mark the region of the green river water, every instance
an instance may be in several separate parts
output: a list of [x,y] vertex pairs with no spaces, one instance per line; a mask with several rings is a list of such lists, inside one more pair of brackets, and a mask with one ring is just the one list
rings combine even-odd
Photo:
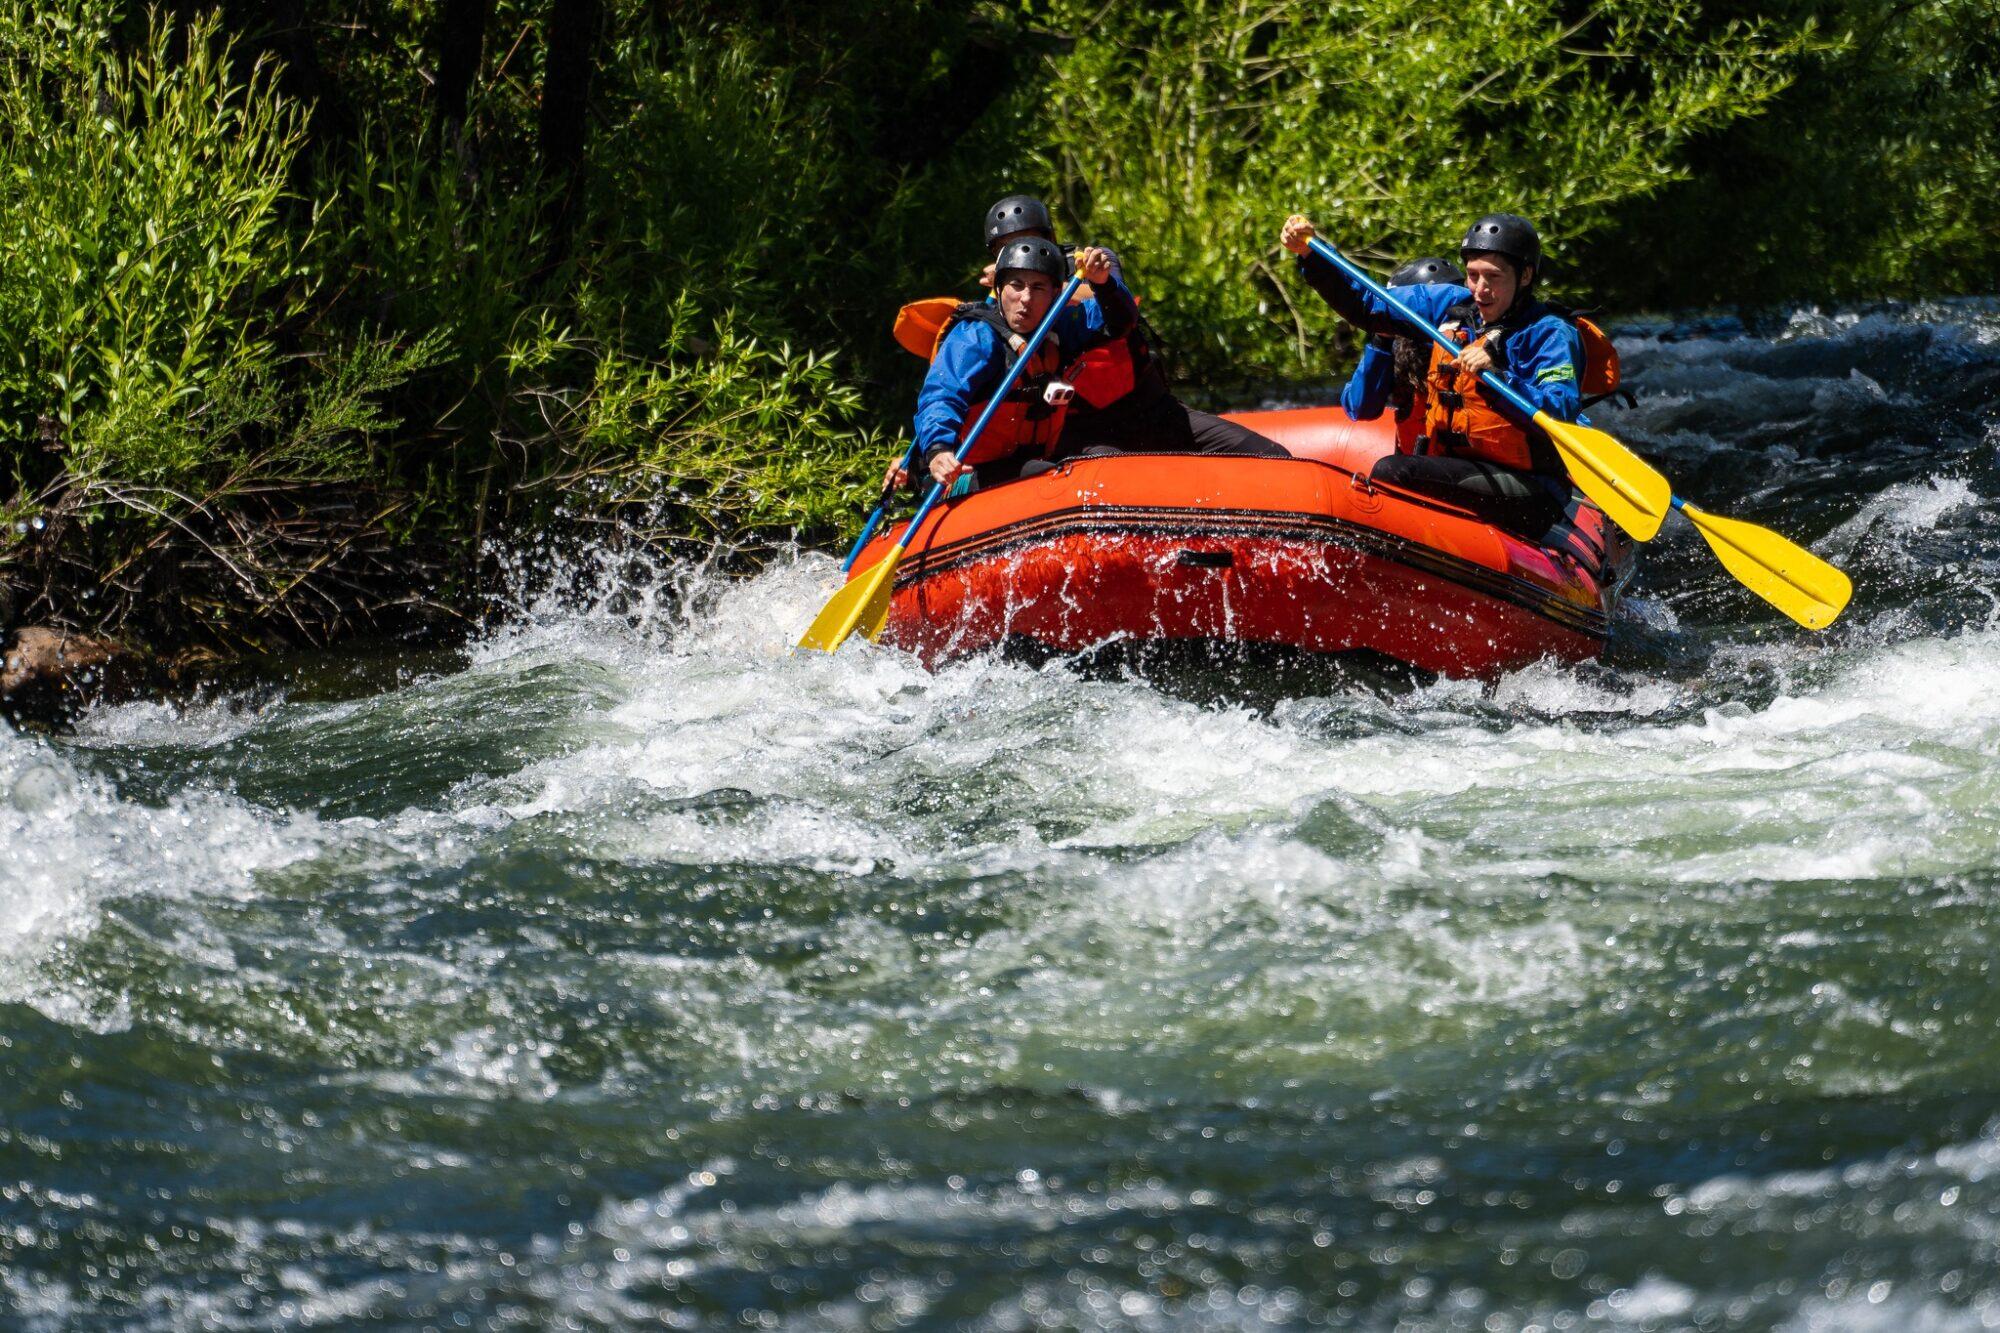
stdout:
[[669,567],[644,598],[533,602],[461,655],[314,662],[272,695],[98,709],[69,737],[0,736],[0,1327],[23,1330],[328,1328],[1973,1329],[2000,1323],[2000,307],[1976,303],[1797,318],[1781,330],[1635,329],[1623,341],[1642,406],[1603,420],[1657,459],[1690,498],[1797,534],[1855,574],[1857,602],[1835,630],[1810,637],[1737,590],[1679,521],[1653,546],[1602,665],[1530,668],[1489,686],[1330,677],[1308,689],[971,660],[932,674],[888,649],[786,655],[836,576],[831,557],[805,553],[741,581]]

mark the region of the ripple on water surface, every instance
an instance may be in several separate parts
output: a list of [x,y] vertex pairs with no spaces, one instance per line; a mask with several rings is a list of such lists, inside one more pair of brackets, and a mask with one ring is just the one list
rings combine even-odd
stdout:
[[539,606],[446,669],[361,698],[101,710],[75,738],[0,738],[0,1302],[20,1327],[445,1326],[456,1312],[495,1326],[1076,1327],[1959,1328],[2000,1320],[2000,1138],[1991,906],[1999,879],[2000,632],[1991,622],[1993,400],[1951,407],[1884,327],[1915,328],[1992,385],[1989,314],[1883,314],[1765,339],[1635,339],[1644,431],[1723,508],[1790,525],[1863,574],[1863,597],[1836,632],[1810,640],[1771,621],[1668,533],[1602,667],[1528,669],[1496,684],[1366,685],[1247,706],[1193,702],[1206,691],[982,658],[929,674],[888,650],[786,655],[834,576],[830,559],[803,556],[740,582],[694,579],[696,615],[654,618]]

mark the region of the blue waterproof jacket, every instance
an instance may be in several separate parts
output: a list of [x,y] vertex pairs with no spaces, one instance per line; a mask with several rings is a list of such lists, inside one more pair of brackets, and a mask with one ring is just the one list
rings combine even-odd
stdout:
[[1378,418],[1389,405],[1394,383],[1394,355],[1392,346],[1384,346],[1371,337],[1340,396],[1341,405],[1350,420],[1365,421]]
[[[1536,407],[1563,421],[1578,421],[1580,406],[1580,369],[1583,363],[1581,338],[1573,326],[1539,302],[1534,302],[1504,321],[1504,350],[1494,369],[1503,380]],[[1398,334],[1428,341],[1427,336],[1406,323],[1379,297],[1348,282],[1339,270],[1313,252],[1299,256],[1301,273],[1341,314],[1369,334]],[[1396,297],[1434,326],[1446,321],[1454,307],[1472,302],[1469,288],[1459,284],[1420,284],[1396,288]],[[1467,325],[1475,336],[1485,330],[1475,310]],[[1344,288],[1343,299],[1336,299],[1328,286]]]
[[[913,427],[926,459],[937,453],[957,451],[960,431],[974,405],[988,400],[1003,378],[1009,365],[1007,351],[997,331],[981,321],[962,320],[953,325],[938,348],[918,397]],[[1095,297],[1066,307],[1048,336],[1059,345],[1062,363],[1068,364],[1097,342],[1123,336],[1135,325],[1138,313],[1136,302],[1115,269],[1109,282],[1094,287]]]

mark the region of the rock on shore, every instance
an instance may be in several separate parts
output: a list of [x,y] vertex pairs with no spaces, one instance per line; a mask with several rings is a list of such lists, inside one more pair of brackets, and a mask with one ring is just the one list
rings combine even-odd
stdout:
[[56,628],[32,626],[17,629],[0,642],[0,714],[16,724],[52,726],[65,724],[87,705],[102,699],[127,697],[154,673],[147,658],[112,640]]

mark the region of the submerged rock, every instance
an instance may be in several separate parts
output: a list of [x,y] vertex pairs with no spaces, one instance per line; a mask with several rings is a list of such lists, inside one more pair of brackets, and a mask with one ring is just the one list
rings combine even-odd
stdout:
[[66,724],[87,705],[102,700],[127,698],[155,674],[150,660],[113,640],[55,628],[33,626],[16,629],[0,647],[0,713],[16,724],[52,726]]

